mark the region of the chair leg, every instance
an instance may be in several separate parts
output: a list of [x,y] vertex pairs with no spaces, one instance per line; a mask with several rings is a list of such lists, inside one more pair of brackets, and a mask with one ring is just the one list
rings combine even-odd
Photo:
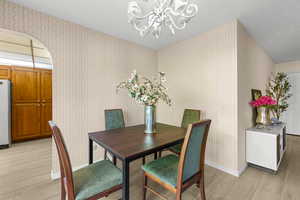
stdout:
[[145,157],[143,157],[142,162],[144,166],[146,161],[145,158]]
[[204,176],[202,176],[199,181],[198,184],[197,184],[200,189],[200,200],[206,200],[205,189],[204,180]]
[[154,154],[154,160],[157,160],[158,154],[156,151]]
[[181,191],[178,191],[176,194],[176,200],[181,200],[182,199],[182,195]]
[[117,159],[116,156],[113,156],[113,163],[116,167],[117,163]]
[[61,200],[66,200],[66,193],[65,188],[63,184],[61,184]]
[[143,193],[143,200],[147,200],[146,199],[147,188],[146,188],[148,184],[148,179],[146,175],[144,173],[144,180]]
[[107,160],[107,150],[105,150],[104,153],[104,160]]

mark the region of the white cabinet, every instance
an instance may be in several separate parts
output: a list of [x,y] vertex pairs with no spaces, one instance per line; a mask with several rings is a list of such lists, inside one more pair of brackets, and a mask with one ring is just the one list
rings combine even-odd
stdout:
[[286,149],[286,131],[285,124],[281,124],[279,125],[267,126],[263,128],[252,128],[246,129],[246,159],[248,163],[257,166],[269,169],[275,171],[277,171],[281,162],[281,161]]

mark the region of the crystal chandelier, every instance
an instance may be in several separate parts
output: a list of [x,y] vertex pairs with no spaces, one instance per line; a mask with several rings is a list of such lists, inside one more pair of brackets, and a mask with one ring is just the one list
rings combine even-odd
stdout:
[[[198,10],[198,6],[194,3],[190,3],[189,0],[152,0],[153,4],[153,7],[150,11],[146,12],[141,7],[136,1],[128,2],[128,15],[129,21],[140,34],[141,36],[145,36],[147,34],[151,32],[155,36],[153,37],[159,38],[162,27],[164,26],[169,28],[172,34],[175,34],[175,29],[180,30],[184,29],[189,21],[197,14]],[[142,3],[149,3],[148,0],[142,0]]]

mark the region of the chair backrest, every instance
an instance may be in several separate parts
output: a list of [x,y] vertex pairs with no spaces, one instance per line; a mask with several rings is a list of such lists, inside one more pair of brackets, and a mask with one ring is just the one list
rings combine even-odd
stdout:
[[187,128],[189,124],[199,121],[200,121],[200,119],[201,111],[199,110],[189,109],[185,109],[184,112],[181,125],[182,128]]
[[74,186],[73,179],[72,168],[69,155],[66,146],[62,135],[60,130],[57,126],[55,122],[49,120],[49,124],[52,130],[54,140],[56,145],[59,158],[60,167],[61,175],[61,181],[65,188],[70,199],[74,199]]
[[190,180],[194,176],[200,173],[203,173],[204,169],[205,154],[206,144],[209,128],[210,128],[211,120],[206,120],[198,122],[189,125],[187,131],[184,141],[181,154],[180,155],[180,159],[178,169],[178,185],[182,185],[186,181]]
[[105,110],[105,126],[106,130],[108,130],[120,128],[124,128],[125,126],[124,117],[122,109],[111,109],[109,110]]

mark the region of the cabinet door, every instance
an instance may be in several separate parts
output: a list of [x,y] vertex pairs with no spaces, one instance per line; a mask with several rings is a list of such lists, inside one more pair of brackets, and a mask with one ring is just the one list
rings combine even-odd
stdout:
[[11,78],[11,70],[10,68],[12,67],[8,66],[0,66],[0,79],[5,79],[10,80]]
[[41,110],[41,135],[46,136],[50,136],[52,133],[50,127],[48,123],[48,121],[52,120],[52,103],[42,103]]
[[19,103],[30,102],[30,103],[35,102],[40,102],[40,76],[39,71],[37,71],[33,69],[18,68],[14,68],[12,72],[12,76],[13,94],[13,100],[15,103]]
[[13,123],[12,129],[13,127],[13,132],[12,136],[14,141],[24,140],[25,139],[36,138],[40,136],[41,128],[41,111],[40,104],[38,103],[24,103],[22,104],[14,104],[13,107]]
[[41,101],[44,102],[51,102],[52,100],[52,71],[48,70],[44,70],[40,72],[41,84]]

